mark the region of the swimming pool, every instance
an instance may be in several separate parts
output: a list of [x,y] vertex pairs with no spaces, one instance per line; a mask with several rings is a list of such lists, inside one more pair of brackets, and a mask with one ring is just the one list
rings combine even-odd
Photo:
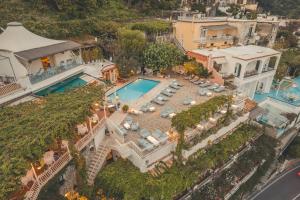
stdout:
[[129,103],[139,98],[148,92],[159,84],[159,81],[150,80],[146,79],[138,79],[134,81],[119,89],[108,96],[109,99],[112,100],[116,98],[116,96],[123,102]]
[[36,93],[35,94],[39,96],[46,96],[49,94],[56,93],[60,93],[70,89],[76,88],[87,84],[87,82],[81,79],[80,76],[82,76],[82,74],[79,74],[56,84],[40,91]]
[[260,94],[256,93],[254,97],[254,100],[259,103],[266,99],[268,97],[269,97],[285,102],[295,106],[300,106],[300,77],[296,77],[298,78],[292,79],[292,86],[282,89],[279,90],[275,89],[271,89],[270,93]]

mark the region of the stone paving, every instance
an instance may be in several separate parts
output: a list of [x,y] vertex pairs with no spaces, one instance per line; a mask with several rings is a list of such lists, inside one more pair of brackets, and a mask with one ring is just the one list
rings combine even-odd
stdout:
[[[171,127],[171,118],[162,118],[159,113],[166,108],[172,108],[176,113],[180,112],[189,108],[190,106],[183,105],[183,101],[188,97],[190,97],[198,104],[202,103],[206,101],[216,95],[223,94],[227,92],[219,93],[215,93],[210,97],[204,96],[200,96],[198,93],[199,86],[196,85],[180,77],[176,77],[178,82],[184,85],[181,89],[177,90],[175,94],[171,97],[168,97],[169,100],[163,106],[152,103],[156,108],[155,112],[149,113],[144,113],[139,115],[127,114],[132,117],[134,121],[139,123],[140,129],[146,128],[150,131],[157,129],[159,129],[164,132],[168,131]],[[142,105],[149,102],[160,93],[160,91],[167,87],[173,79],[165,79],[161,81],[161,86],[152,90],[146,95],[138,99],[134,106],[135,109],[139,109]],[[135,142],[140,138],[138,132],[130,131],[126,138],[127,141],[131,140]]]

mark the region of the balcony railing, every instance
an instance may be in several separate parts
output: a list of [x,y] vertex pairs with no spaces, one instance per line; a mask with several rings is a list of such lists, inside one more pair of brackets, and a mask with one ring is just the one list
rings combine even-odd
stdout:
[[207,37],[207,41],[213,41],[211,42],[220,41],[232,41],[233,40],[233,36],[219,36],[217,37]]
[[71,159],[72,158],[69,152],[70,151],[66,151],[60,158],[51,165],[48,169],[38,176],[37,175],[37,179],[34,182],[30,190],[26,193],[25,198],[25,200],[36,200],[41,189],[46,183],[58,173],[61,169],[67,165],[67,164]]
[[32,84],[34,84],[40,82],[56,75],[62,73],[78,66],[81,65],[81,64],[75,61],[72,61],[74,62],[68,64],[64,66],[58,66],[52,67],[47,70],[43,71],[41,71],[33,75],[29,75],[29,78]]
[[17,83],[12,83],[8,84],[5,85],[1,86],[0,87],[0,96],[6,95],[14,91],[21,89],[21,85]]
[[97,124],[97,125],[92,128],[86,135],[76,142],[75,147],[78,151],[80,151],[87,145],[88,145],[93,138],[94,134],[95,136],[96,134],[100,128],[102,128],[105,123],[105,119],[103,117]]
[[246,71],[244,77],[245,78],[246,78],[258,75],[258,71],[254,70],[252,71]]
[[272,68],[266,68],[262,70],[262,73],[271,72],[269,71],[274,71],[276,69]]

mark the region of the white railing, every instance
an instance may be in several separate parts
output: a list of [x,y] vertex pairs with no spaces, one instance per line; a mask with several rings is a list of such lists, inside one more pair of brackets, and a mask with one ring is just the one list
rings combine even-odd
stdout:
[[0,86],[0,96],[2,96],[10,93],[16,90],[21,89],[21,85],[17,83],[12,83],[2,86]]
[[104,125],[105,119],[106,118],[102,118],[97,124],[97,125],[92,128],[85,136],[78,141],[77,141],[75,145],[74,145],[77,150],[80,151],[86,146],[90,143],[94,136],[94,134],[95,136],[100,128],[101,130],[103,123]]
[[26,193],[25,198],[25,200],[36,200],[41,189],[48,181],[52,178],[64,167],[65,167],[72,158],[69,152],[70,151],[67,151],[45,171],[41,174],[37,176],[37,178],[34,182],[30,190]]
[[234,121],[229,125],[222,128],[218,130],[215,134],[211,135],[204,139],[199,143],[195,145],[191,148],[187,150],[183,150],[182,154],[185,159],[187,159],[192,155],[198,151],[200,149],[205,148],[211,141],[211,143],[217,141],[226,135],[233,133],[234,131],[239,125],[247,120],[249,116],[249,113],[246,113],[246,114],[240,117]]

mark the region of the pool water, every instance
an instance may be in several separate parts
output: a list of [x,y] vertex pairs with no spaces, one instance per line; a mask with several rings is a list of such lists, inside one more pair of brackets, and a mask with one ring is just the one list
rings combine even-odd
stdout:
[[255,94],[254,100],[259,103],[266,99],[268,97],[269,97],[285,102],[295,106],[300,106],[300,77],[296,77],[298,78],[293,79],[293,82],[294,86],[283,89],[277,91],[277,89],[273,89],[269,92],[271,93],[259,94]]
[[88,83],[80,78],[80,76],[83,74],[75,76],[74,76],[70,78],[56,84],[40,91],[36,93],[35,94],[39,96],[46,96],[49,94],[56,93],[60,93],[71,89],[80,87],[87,84]]
[[118,97],[120,101],[128,103],[138,99],[139,98],[148,92],[159,84],[159,81],[155,81],[146,79],[137,79],[137,80],[130,83],[114,92],[107,97],[111,100],[112,100],[116,98],[116,96]]

